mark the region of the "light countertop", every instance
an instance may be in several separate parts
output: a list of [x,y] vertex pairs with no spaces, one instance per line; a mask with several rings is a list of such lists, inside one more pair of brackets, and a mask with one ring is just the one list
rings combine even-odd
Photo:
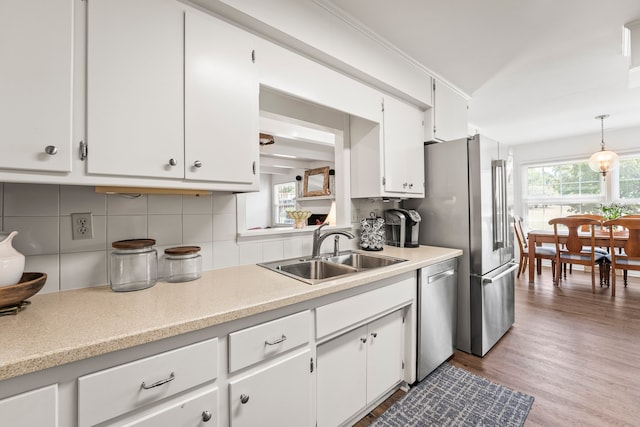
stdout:
[[112,292],[108,286],[102,286],[33,296],[30,300],[32,304],[16,315],[0,317],[0,381],[17,376],[205,328],[352,288],[423,267],[461,255],[462,250],[425,246],[417,248],[404,248],[386,247],[379,254],[408,259],[410,261],[329,281],[312,286],[256,265],[247,265],[203,272],[202,278],[191,282],[177,283],[160,282],[150,289],[121,293]]

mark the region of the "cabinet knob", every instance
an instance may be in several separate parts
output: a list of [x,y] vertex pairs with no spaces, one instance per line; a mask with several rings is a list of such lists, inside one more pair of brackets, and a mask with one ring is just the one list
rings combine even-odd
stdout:
[[200,168],[202,166],[202,162],[198,160],[196,160],[193,165],[195,166],[193,167]]
[[242,404],[246,404],[249,400],[249,395],[243,394],[241,394],[240,399],[240,400]]
[[172,166],[176,166],[177,164],[177,160],[175,158],[171,158],[170,160],[169,158],[169,165]]
[[366,343],[367,342],[367,338],[365,337],[361,337],[363,338],[360,338],[362,343]]
[[410,183],[409,186],[410,189],[414,188],[413,187],[413,183]]
[[377,332],[372,332],[371,335],[374,339],[375,338],[377,337]]
[[57,154],[58,151],[56,146],[50,145],[49,145],[45,147],[45,153],[49,155],[53,155]]
[[407,188],[408,184],[406,181],[404,184],[403,182],[403,188]]
[[208,411],[206,410],[202,412],[202,420],[203,422],[207,422],[212,418],[212,414]]

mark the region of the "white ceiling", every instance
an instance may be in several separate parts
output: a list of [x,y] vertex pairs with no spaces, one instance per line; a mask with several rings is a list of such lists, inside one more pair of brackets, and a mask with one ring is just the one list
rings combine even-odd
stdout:
[[601,114],[611,115],[605,122],[605,130],[640,126],[640,88],[628,89],[628,58],[622,56],[622,28],[625,23],[640,19],[640,0],[324,0],[343,10],[347,17],[354,19],[472,97],[469,110],[469,121],[484,134],[509,144],[522,143],[582,134],[600,133],[600,122],[593,118]]

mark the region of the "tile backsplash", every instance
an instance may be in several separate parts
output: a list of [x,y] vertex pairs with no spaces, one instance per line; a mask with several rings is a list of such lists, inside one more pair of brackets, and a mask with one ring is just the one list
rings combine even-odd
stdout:
[[[25,271],[39,271],[48,273],[47,283],[41,292],[52,292],[107,284],[109,259],[112,241],[135,238],[155,238],[159,256],[168,247],[187,244],[200,246],[203,259],[203,270],[207,270],[311,254],[311,239],[309,235],[241,242],[236,242],[236,197],[230,193],[214,193],[210,196],[145,195],[135,198],[95,193],[94,187],[82,186],[6,183],[0,183],[0,226],[3,231],[17,230],[19,234],[13,240],[15,248],[26,256]],[[91,212],[93,221],[93,239],[72,240],[71,213]]]

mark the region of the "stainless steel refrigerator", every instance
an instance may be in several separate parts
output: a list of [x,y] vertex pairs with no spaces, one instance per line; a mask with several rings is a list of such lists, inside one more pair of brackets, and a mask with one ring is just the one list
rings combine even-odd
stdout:
[[460,350],[482,356],[507,332],[514,322],[514,282],[517,265],[514,260],[513,239],[513,205],[512,154],[507,146],[480,135],[471,138],[425,145],[425,199],[404,201],[405,207],[417,210],[422,218],[419,237],[419,244],[463,249],[463,256],[459,258],[458,271],[456,346]]

